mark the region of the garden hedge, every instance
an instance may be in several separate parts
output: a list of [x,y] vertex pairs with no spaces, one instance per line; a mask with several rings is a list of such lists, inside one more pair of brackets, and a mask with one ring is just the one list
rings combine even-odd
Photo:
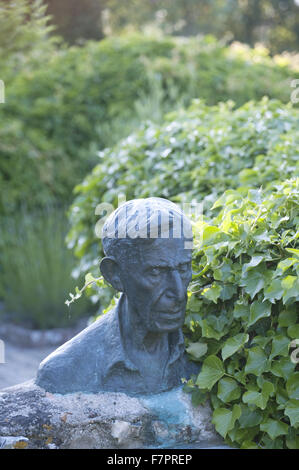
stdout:
[[169,114],[162,126],[149,123],[111,149],[106,149],[100,153],[100,162],[76,189],[76,197],[70,211],[70,219],[72,226],[67,239],[69,247],[74,249],[76,256],[80,259],[78,273],[91,270],[96,274],[95,263],[100,253],[101,241],[95,237],[94,227],[99,217],[95,215],[95,207],[102,202],[109,202],[116,208],[118,195],[124,194],[127,200],[140,197],[159,196],[178,201],[190,201],[204,202],[204,209],[207,214],[213,202],[226,190],[242,187],[245,193],[249,188],[270,187],[273,183],[299,174],[299,145],[298,112],[289,105],[265,98],[258,103],[250,102],[236,109],[231,102],[210,107],[197,100],[187,109]]
[[[71,200],[72,189],[96,163],[98,150],[115,143],[120,135],[128,135],[140,120],[147,116],[152,118],[152,103],[157,98],[156,108],[172,109],[180,103],[189,104],[192,98],[203,98],[210,106],[221,100],[232,99],[239,105],[251,99],[258,99],[265,95],[288,103],[291,94],[290,81],[299,76],[297,71],[291,69],[291,61],[284,57],[271,59],[262,48],[251,49],[237,44],[227,47],[211,38],[194,38],[150,37],[134,34],[122,37],[112,37],[99,42],[88,42],[81,46],[67,47],[52,39],[47,43],[47,29],[43,34],[41,17],[35,37],[33,27],[24,31],[26,47],[22,50],[9,49],[1,73],[6,86],[6,103],[0,106],[1,133],[0,146],[0,168],[1,180],[0,213],[13,213],[25,201],[30,208],[41,207],[48,200],[64,203]],[[32,37],[32,49],[30,53],[30,41]],[[141,99],[143,104],[135,105]]]

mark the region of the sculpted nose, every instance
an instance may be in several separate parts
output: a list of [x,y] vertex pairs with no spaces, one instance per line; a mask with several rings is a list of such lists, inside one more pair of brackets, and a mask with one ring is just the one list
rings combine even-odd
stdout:
[[168,293],[169,297],[175,298],[176,301],[183,301],[185,298],[185,288],[181,278],[180,273],[176,270],[172,270],[171,273],[169,281],[169,289]]

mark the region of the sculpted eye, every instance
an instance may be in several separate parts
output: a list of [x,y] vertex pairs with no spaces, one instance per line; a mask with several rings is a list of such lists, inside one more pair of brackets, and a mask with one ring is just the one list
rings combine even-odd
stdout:
[[180,265],[179,270],[182,273],[184,273],[188,272],[189,268],[189,263],[184,264]]
[[161,272],[160,268],[156,267],[152,268],[151,267],[150,273],[151,275],[156,276],[160,274]]
[[180,269],[180,271],[184,272],[188,270],[189,265],[187,264],[181,264]]

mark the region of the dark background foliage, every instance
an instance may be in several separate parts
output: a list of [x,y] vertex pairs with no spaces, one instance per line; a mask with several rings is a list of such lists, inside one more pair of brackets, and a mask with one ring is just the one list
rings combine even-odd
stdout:
[[262,42],[268,46],[274,54],[286,50],[297,50],[299,42],[299,10],[298,3],[293,0],[161,0],[127,0],[123,2],[116,0],[66,0],[47,0],[48,11],[53,17],[53,24],[58,25],[58,32],[68,41],[72,43],[81,39],[99,39],[109,32],[118,32],[124,28],[132,26],[140,29],[146,25],[155,23],[161,26],[165,32],[187,36],[191,36],[199,34],[212,34],[220,39],[225,38],[230,41],[235,40],[246,43],[252,46],[257,42]]

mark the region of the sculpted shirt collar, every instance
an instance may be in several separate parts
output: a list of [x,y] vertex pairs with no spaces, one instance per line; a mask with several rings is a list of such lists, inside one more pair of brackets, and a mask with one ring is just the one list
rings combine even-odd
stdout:
[[[118,344],[111,344],[111,350],[110,361],[106,365],[104,376],[108,375],[112,368],[117,365],[123,365],[127,369],[133,371],[140,372],[136,365],[130,360],[126,353],[123,342],[120,329],[120,319],[122,307],[124,300],[124,295],[122,294],[117,305],[110,314],[110,326],[112,335],[110,336],[115,338]],[[181,329],[168,334],[170,335],[170,357],[167,366],[167,368],[177,361],[184,353],[185,347],[183,334]]]

